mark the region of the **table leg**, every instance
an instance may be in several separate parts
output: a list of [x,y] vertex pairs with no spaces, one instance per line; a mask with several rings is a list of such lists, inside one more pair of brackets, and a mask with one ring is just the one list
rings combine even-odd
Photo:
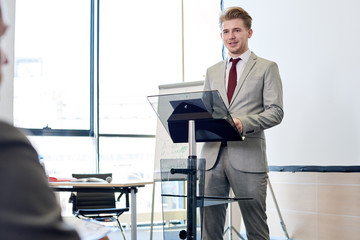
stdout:
[[137,238],[137,229],[136,212],[137,214],[136,207],[136,190],[137,189],[133,188],[131,190],[131,207],[130,205],[131,211],[131,240],[136,240]]

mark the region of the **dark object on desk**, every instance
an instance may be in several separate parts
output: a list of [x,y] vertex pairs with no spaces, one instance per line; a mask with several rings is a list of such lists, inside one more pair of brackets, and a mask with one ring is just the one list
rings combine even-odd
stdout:
[[105,183],[106,182],[111,183],[112,179],[113,178],[109,176],[108,178],[107,176],[105,180],[101,178],[96,177],[80,178],[73,178],[72,182],[101,182]]
[[[115,194],[112,192],[77,192],[70,195],[70,200],[73,204],[73,213],[77,218],[83,217],[105,222],[111,221],[112,222],[116,221],[120,229],[125,240],[126,238],[124,231],[119,220],[119,216],[123,213],[130,210],[127,205],[126,208],[116,208]],[[78,179],[85,178],[97,178],[105,180],[111,178],[112,180],[112,173],[107,173],[105,174],[72,174],[73,177]],[[121,194],[118,199],[120,201]]]

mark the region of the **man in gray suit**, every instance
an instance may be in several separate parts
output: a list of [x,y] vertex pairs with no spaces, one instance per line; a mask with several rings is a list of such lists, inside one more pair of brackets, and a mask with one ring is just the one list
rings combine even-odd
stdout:
[[[252,19],[246,11],[239,7],[233,7],[223,11],[220,16],[221,37],[228,51],[228,58],[212,66],[207,71],[203,90],[218,90],[229,110],[239,131],[245,136],[245,141],[214,142],[204,143],[202,150],[201,157],[206,159],[205,188],[205,195],[218,196],[228,196],[231,187],[236,197],[250,197],[254,200],[238,201],[245,225],[248,239],[269,239],[269,232],[266,213],[266,197],[268,170],[266,155],[266,146],[264,130],[279,124],[283,118],[282,84],[276,63],[256,56],[248,47],[248,40],[252,35],[253,31],[251,27]],[[202,235],[203,240],[207,239],[218,240],[223,238],[224,227],[226,214],[226,204],[204,208]]]

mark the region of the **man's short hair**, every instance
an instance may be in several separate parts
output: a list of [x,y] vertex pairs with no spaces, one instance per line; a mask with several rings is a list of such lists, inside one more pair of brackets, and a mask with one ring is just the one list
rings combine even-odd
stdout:
[[244,22],[245,26],[247,29],[251,29],[252,23],[252,19],[251,17],[243,8],[239,7],[229,7],[231,8],[224,9],[221,13],[219,19],[219,23],[221,31],[223,27],[223,22],[226,21],[234,19],[242,19]]

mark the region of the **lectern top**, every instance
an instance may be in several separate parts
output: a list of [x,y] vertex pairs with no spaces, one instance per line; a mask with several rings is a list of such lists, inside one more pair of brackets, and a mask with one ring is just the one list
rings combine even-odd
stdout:
[[148,99],[153,108],[157,114],[162,124],[170,136],[174,143],[188,142],[188,124],[189,120],[195,120],[195,132],[196,142],[225,141],[239,141],[243,140],[242,136],[238,130],[231,116],[218,91],[214,90],[212,91],[205,91],[169,94],[149,96]]

